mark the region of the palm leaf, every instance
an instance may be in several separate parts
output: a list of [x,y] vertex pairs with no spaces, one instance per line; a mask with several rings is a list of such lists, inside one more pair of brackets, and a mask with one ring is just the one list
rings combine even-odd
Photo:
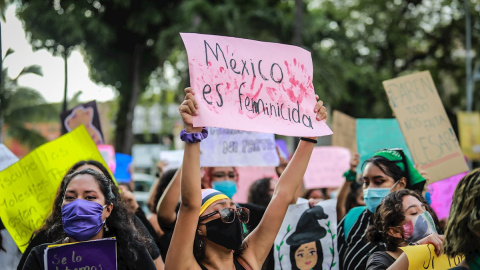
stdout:
[[28,74],[35,74],[41,76],[43,76],[43,72],[41,66],[37,65],[30,65],[32,66],[28,66],[22,69],[21,71],[14,80],[15,81],[17,81],[20,76]]
[[21,143],[26,145],[31,149],[33,149],[47,142],[47,139],[44,137],[38,132],[34,130],[28,129],[21,125],[13,124],[15,125],[8,125],[8,133],[11,137],[16,139],[17,140]]

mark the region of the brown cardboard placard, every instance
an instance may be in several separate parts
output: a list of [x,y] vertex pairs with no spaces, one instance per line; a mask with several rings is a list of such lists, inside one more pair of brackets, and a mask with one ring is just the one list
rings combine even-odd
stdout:
[[463,152],[468,159],[473,160],[480,160],[480,112],[458,112],[457,115],[459,134],[460,144]]
[[383,85],[389,99],[390,105],[395,114],[413,157],[415,163],[419,163],[419,168],[426,171],[432,183],[469,170],[457,139],[429,71],[425,71],[389,80],[383,81]]
[[332,136],[332,146],[339,146],[347,148],[351,151],[351,155],[357,153],[356,127],[356,119],[348,115],[334,109],[333,116],[333,127],[332,129],[334,132]]

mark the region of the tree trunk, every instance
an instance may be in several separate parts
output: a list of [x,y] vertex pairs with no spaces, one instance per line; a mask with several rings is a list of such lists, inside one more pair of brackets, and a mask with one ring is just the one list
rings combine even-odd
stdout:
[[63,54],[64,66],[64,97],[62,109],[62,113],[66,111],[67,109],[67,92],[68,74],[68,64],[67,66],[68,61],[69,51],[66,47],[65,50]]
[[121,97],[120,102],[119,110],[117,114],[117,122],[115,138],[115,148],[117,152],[131,155],[134,135],[133,132],[133,127],[134,109],[137,104],[140,91],[140,73],[141,59],[143,55],[144,46],[136,44],[133,54],[133,64],[131,74],[131,90]]
[[293,44],[297,46],[301,46],[303,45],[302,38],[303,18],[304,8],[304,0],[295,0],[295,16],[294,23],[293,40]]

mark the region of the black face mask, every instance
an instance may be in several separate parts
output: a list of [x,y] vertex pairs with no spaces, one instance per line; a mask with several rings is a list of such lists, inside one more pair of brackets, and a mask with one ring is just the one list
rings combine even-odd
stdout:
[[235,250],[239,249],[243,241],[243,227],[238,217],[231,223],[225,223],[219,218],[216,219],[204,224],[207,230],[207,234],[206,238],[213,242],[222,246],[228,249]]

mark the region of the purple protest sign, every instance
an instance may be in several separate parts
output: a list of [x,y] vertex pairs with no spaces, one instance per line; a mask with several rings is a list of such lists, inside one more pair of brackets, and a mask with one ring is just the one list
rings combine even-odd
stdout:
[[70,244],[54,245],[48,247],[45,251],[45,270],[52,270],[83,269],[104,269],[102,270],[111,269],[117,269],[117,262],[116,239],[112,238],[103,239]]
[[431,206],[437,215],[438,219],[448,218],[452,201],[454,191],[456,187],[459,182],[468,172],[464,172],[459,174],[434,183],[429,184],[428,189],[431,195]]

